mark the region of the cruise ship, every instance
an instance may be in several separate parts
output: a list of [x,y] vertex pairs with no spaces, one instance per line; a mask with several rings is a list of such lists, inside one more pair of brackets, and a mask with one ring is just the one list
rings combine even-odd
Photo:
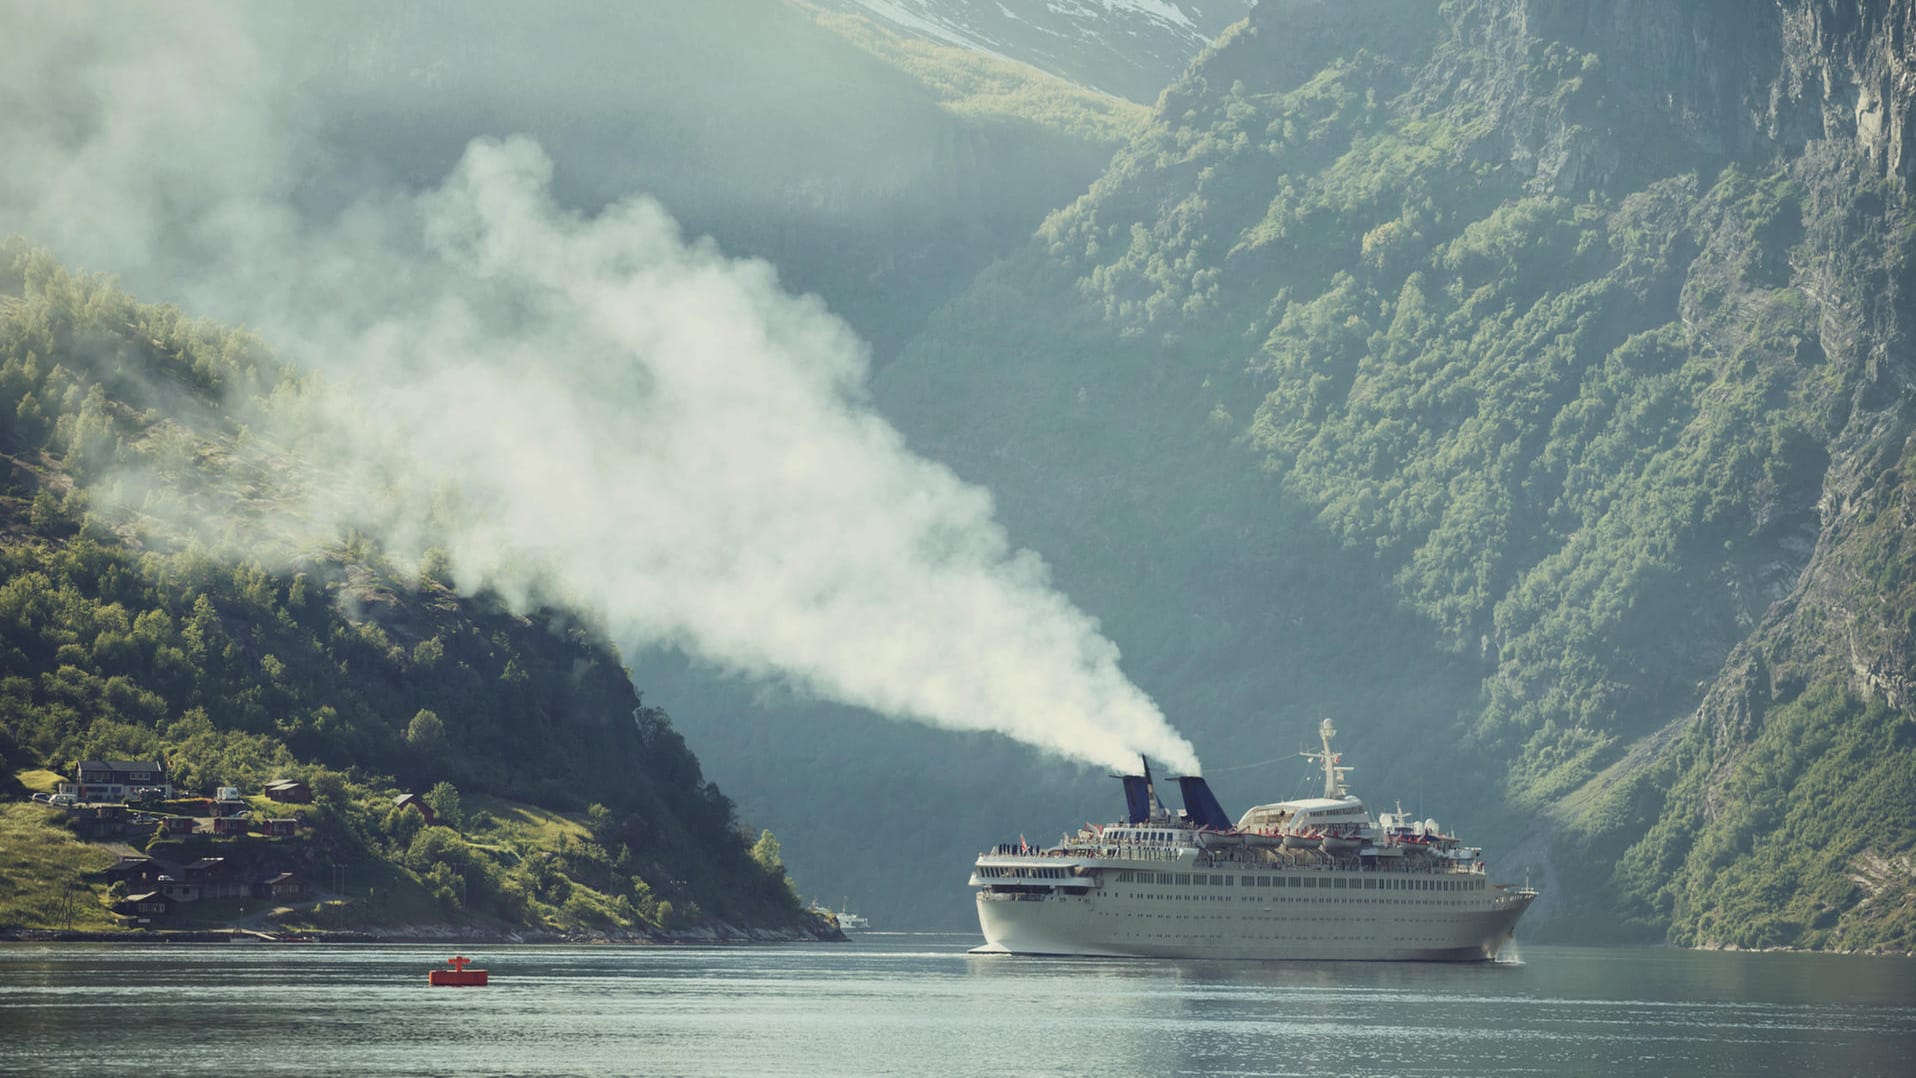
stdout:
[[1332,748],[1335,726],[1327,719],[1320,725],[1321,751],[1300,754],[1323,765],[1324,796],[1254,806],[1233,824],[1201,776],[1177,779],[1185,809],[1173,814],[1160,801],[1146,760],[1142,776],[1122,776],[1128,813],[1122,822],[1086,826],[1050,848],[1003,844],[977,857],[971,879],[985,943],[971,953],[1227,959],[1482,961],[1498,957],[1537,891],[1489,880],[1479,848],[1465,846],[1431,819],[1410,819],[1400,810],[1375,815],[1344,787],[1345,768]]

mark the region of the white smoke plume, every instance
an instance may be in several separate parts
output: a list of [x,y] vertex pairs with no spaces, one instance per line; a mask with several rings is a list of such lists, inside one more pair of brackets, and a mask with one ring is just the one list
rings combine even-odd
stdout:
[[[337,392],[306,401],[266,435],[291,444],[327,479],[297,519],[326,537],[357,529],[401,556],[447,547],[461,589],[493,588],[523,604],[551,598],[593,611],[627,649],[674,647],[722,667],[884,713],[952,729],[996,731],[1070,758],[1127,770],[1140,751],[1195,774],[1196,754],[1120,670],[1118,650],[1050,582],[1040,558],[1009,543],[986,493],[914,453],[865,400],[865,348],[820,302],[782,292],[773,268],[685,240],[665,208],[639,195],[587,216],[556,204],[550,159],[525,137],[477,141],[437,189],[370,195],[316,226],[281,200],[289,173],[314,152],[296,115],[255,44],[217,18],[225,61],[206,58],[205,25],[171,9],[138,15],[151,23],[138,51],[116,46],[82,20],[6,16],[19,33],[0,56],[17,61],[0,92],[32,99],[35,71],[73,81],[54,103],[81,118],[30,108],[0,115],[0,138],[33,154],[0,162],[0,224],[101,269],[135,271],[184,250],[205,261],[175,267],[205,284],[188,292],[224,317],[243,317],[283,356],[322,373]],[[226,124],[222,139],[196,138],[192,115]],[[239,131],[246,159],[222,160]]]

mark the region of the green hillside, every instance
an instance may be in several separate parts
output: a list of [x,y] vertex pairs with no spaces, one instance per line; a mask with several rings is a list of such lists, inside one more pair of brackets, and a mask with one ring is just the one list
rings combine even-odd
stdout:
[[[424,923],[584,933],[647,933],[721,926],[813,933],[819,925],[801,911],[772,845],[759,848],[658,707],[642,706],[619,660],[594,628],[557,609],[518,614],[496,597],[453,594],[443,557],[406,571],[358,538],[301,553],[290,565],[251,561],[216,541],[175,537],[139,513],[96,511],[92,493],[111,476],[146,476],[153,498],[228,499],[270,521],[296,474],[297,446],[277,446],[233,422],[220,402],[269,396],[297,402],[298,383],[249,335],[137,303],[103,279],[76,276],[16,241],[0,252],[0,774],[12,799],[89,759],[165,759],[174,783],[199,796],[227,784],[253,795],[272,778],[303,778],[315,794],[298,839],[157,837],[149,824],[124,840],[172,864],[208,856],[302,872],[333,901],[288,911],[288,924],[377,929]],[[0,927],[101,926],[105,884],[89,873],[114,857],[69,836],[60,810],[13,804],[0,851]],[[440,808],[440,827],[393,803],[399,791],[423,793]],[[90,905],[77,921],[55,900],[69,882],[87,885]],[[293,811],[259,799],[249,809],[254,818]],[[293,461],[277,479],[259,461]]]
[[[1769,16],[1732,35],[1729,5],[1668,6],[1578,18],[1541,2],[1513,21],[1496,4],[1267,2],[1199,62],[1091,190],[946,308],[883,379],[879,396],[916,442],[997,491],[1014,532],[1049,554],[1065,587],[1102,617],[1138,675],[1198,743],[1281,748],[1314,713],[1338,715],[1372,796],[1420,790],[1472,826],[1506,873],[1533,869],[1551,886],[1534,927],[1562,938],[1665,938],[1691,945],[1910,949],[1916,922],[1908,864],[1916,799],[1908,498],[1911,424],[1909,159],[1866,137],[1809,137],[1845,105],[1777,66]],[[1872,31],[1897,5],[1874,4],[1798,48],[1836,60],[1831,85],[1868,78],[1885,61]],[[1720,40],[1673,56],[1654,42]]]

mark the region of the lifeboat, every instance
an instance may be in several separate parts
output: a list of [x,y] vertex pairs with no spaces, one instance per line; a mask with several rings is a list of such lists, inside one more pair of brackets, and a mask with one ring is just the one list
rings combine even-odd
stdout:
[[1316,849],[1323,843],[1323,836],[1320,832],[1312,831],[1287,832],[1283,835],[1282,842],[1283,847],[1289,849]]
[[488,971],[484,969],[471,969],[467,968],[472,960],[463,956],[455,956],[448,960],[449,969],[438,969],[429,971],[429,984],[435,986],[466,986],[473,987],[488,986]]
[[1325,834],[1322,839],[1322,849],[1328,853],[1347,853],[1358,849],[1364,844],[1364,840],[1359,836],[1342,834]]

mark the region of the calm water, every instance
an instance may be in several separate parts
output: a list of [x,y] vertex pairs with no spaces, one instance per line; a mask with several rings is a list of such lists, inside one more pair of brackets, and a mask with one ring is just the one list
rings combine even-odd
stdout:
[[1916,1074],[1916,962],[1899,959],[1689,953],[1654,949],[1525,948],[1522,964],[1464,967],[1405,964],[1243,964],[967,957],[970,936],[872,934],[851,944],[734,948],[478,947],[470,952],[494,973],[489,989],[428,989],[424,973],[451,952],[442,946],[0,946],[0,1072],[40,1074],[534,1074],[1289,1075],[1773,1075]]

